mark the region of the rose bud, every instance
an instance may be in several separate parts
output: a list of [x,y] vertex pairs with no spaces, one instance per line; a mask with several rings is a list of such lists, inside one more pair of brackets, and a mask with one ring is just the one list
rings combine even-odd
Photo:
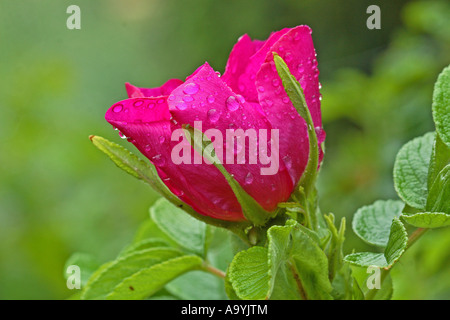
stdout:
[[275,66],[273,52],[282,57],[302,88],[318,139],[320,159],[323,155],[319,147],[325,138],[321,120],[319,82],[316,55],[311,36],[311,29],[305,25],[274,32],[266,41],[252,40],[247,34],[241,37],[232,50],[222,77],[206,62],[184,81],[173,79],[158,88],[149,89],[126,85],[129,98],[113,105],[106,113],[106,120],[116,128],[136,146],[138,150],[154,164],[161,179],[171,192],[202,215],[226,221],[246,221],[242,207],[229,183],[216,166],[205,160],[192,146],[183,128],[188,125],[200,131],[213,142],[215,153],[223,167],[252,199],[266,212],[272,213],[277,209],[277,204],[288,200],[306,167],[309,153],[309,142],[306,122],[298,113],[287,96]]

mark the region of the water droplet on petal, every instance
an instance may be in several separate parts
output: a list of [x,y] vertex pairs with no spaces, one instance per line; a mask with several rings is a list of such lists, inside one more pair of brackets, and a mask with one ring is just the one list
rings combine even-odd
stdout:
[[236,111],[239,107],[239,103],[236,98],[237,97],[231,96],[229,96],[226,101],[226,105],[229,111]]
[[164,136],[160,136],[159,139],[159,141],[161,144],[165,142],[165,137]]
[[244,104],[245,102],[245,100],[243,96],[238,94],[237,96],[236,94],[236,97],[241,104]]
[[287,52],[284,59],[287,63],[288,62],[292,61],[293,57],[291,53],[289,52]]
[[287,103],[286,104],[290,102],[288,101],[290,101],[288,97],[285,97],[282,99],[283,103]]
[[188,108],[186,107],[188,107],[186,103],[182,102],[181,102],[177,104],[176,107],[178,110],[184,110]]
[[245,184],[250,184],[252,183],[254,178],[253,177],[252,173],[250,172],[246,175],[245,180]]
[[157,166],[163,166],[165,165],[165,161],[164,156],[163,158],[161,154],[158,154],[151,158],[152,162]]
[[214,103],[215,99],[213,95],[209,95],[207,98],[207,102],[210,103]]
[[123,139],[127,139],[126,135],[125,135],[121,132],[119,131],[118,133],[120,138]]
[[297,69],[299,73],[303,73],[304,71],[304,69],[303,64],[300,63],[297,67]]
[[220,113],[215,109],[211,109],[207,112],[207,116],[209,120],[213,123],[217,122],[218,121],[220,117]]
[[121,104],[119,104],[113,107],[113,112],[117,113],[122,111],[123,109],[123,105]]
[[259,92],[264,92],[265,90],[263,86],[259,86],[258,89]]
[[199,85],[195,83],[189,83],[184,87],[183,92],[186,94],[196,94],[199,90]]
[[287,169],[290,169],[292,166],[292,161],[289,155],[288,155],[284,157],[283,156],[283,160]]
[[133,103],[135,104],[132,104],[136,107],[137,107],[141,106],[144,102],[141,100],[139,100]]
[[194,100],[194,99],[193,97],[189,95],[185,95],[183,98],[183,101],[188,102],[190,102]]
[[280,84],[280,83],[279,79],[276,79],[276,78],[272,80],[272,84],[274,87],[278,87]]

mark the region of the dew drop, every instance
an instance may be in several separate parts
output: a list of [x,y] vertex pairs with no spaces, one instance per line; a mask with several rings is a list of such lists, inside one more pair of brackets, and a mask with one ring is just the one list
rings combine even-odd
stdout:
[[265,90],[263,86],[259,86],[258,89],[259,92],[264,92]]
[[276,78],[272,80],[272,84],[274,87],[278,87],[280,84],[280,83],[279,79],[276,79]]
[[176,107],[178,110],[183,110],[187,109],[187,104],[183,102],[181,102],[177,104]]
[[288,62],[292,61],[293,57],[291,53],[289,52],[287,52],[284,59],[285,59],[286,62]]
[[145,103],[141,100],[139,100],[135,102],[134,103],[133,105],[136,107],[139,107],[143,105],[141,104]]
[[164,136],[160,136],[159,139],[160,144],[163,144],[165,141],[165,137]]
[[220,113],[215,109],[211,109],[207,112],[207,116],[209,120],[213,123],[217,122],[218,121],[220,117]]
[[299,73],[303,73],[304,71],[304,69],[303,64],[300,63],[297,67],[297,69]]
[[183,101],[188,102],[190,102],[194,100],[194,99],[193,97],[189,95],[185,95],[183,98]]
[[288,101],[290,101],[288,97],[285,97],[282,99],[283,103],[287,103],[286,104],[290,102]]
[[118,113],[122,111],[123,109],[123,105],[121,104],[119,104],[113,107],[113,112]]
[[229,96],[226,101],[226,105],[229,111],[236,111],[239,107],[239,103],[234,96]]
[[199,85],[195,83],[189,83],[184,87],[183,92],[186,94],[196,94],[199,90]]
[[236,97],[241,104],[244,104],[246,102],[244,97],[243,96],[238,94],[237,96],[236,94]]
[[288,155],[284,157],[283,156],[283,160],[287,169],[290,169],[292,166],[292,161],[289,155]]
[[244,180],[245,180],[245,184],[250,184],[252,183],[254,178],[253,177],[252,173],[250,171],[246,176]]
[[207,102],[210,103],[214,103],[215,99],[213,95],[209,95],[207,98]]
[[158,154],[151,158],[152,162],[157,166],[163,166],[165,165],[165,161],[164,157],[161,156],[161,154]]
[[118,133],[120,138],[123,139],[127,139],[127,136],[123,134],[123,133],[119,131]]

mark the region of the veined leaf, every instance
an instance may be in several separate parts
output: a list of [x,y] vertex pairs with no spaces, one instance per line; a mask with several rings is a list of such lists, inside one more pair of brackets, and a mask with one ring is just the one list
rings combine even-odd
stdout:
[[393,219],[388,242],[384,253],[362,252],[348,255],[343,259],[347,262],[351,264],[363,267],[376,266],[382,268],[390,268],[401,256],[406,249],[408,238],[405,227],[397,217]]
[[435,142],[434,143],[430,163],[428,178],[428,189],[431,189],[433,183],[441,170],[450,163],[450,148],[442,140],[438,134],[436,134]]
[[433,118],[436,126],[436,130],[444,143],[450,148],[450,66],[447,66],[441,73],[438,78],[435,84],[433,95],[433,105],[432,103]]
[[429,191],[426,206],[426,210],[430,212],[439,212],[450,213],[450,164],[442,169],[437,176],[432,185]]
[[353,230],[362,240],[370,244],[385,247],[388,243],[392,222],[393,219],[401,215],[404,204],[403,202],[394,200],[386,200],[388,201],[379,200],[371,205],[362,207],[358,209],[353,218]]
[[242,299],[257,300],[267,299],[269,291],[269,282],[267,253],[267,249],[259,246],[254,246],[247,250],[239,252],[235,257],[229,267],[228,273],[230,281],[234,290],[238,297]]
[[408,215],[402,215],[401,218],[407,223],[413,226],[420,228],[437,228],[441,227],[450,226],[450,215],[442,212],[422,212],[424,213],[419,213]]
[[180,246],[184,248],[200,255],[205,256],[206,252],[206,224],[186,214],[186,212],[169,203],[166,199],[162,198],[156,201],[154,205],[150,209],[150,214],[152,219],[162,231]]
[[121,281],[106,297],[109,300],[139,300],[147,298],[159,290],[170,281],[183,274],[189,271],[197,269],[201,267],[203,261],[200,257],[192,255],[186,255],[161,262],[142,269]]
[[151,248],[144,250],[131,253],[116,260],[104,267],[99,273],[92,276],[85,288],[82,299],[95,300],[105,299],[108,294],[112,292],[114,288],[126,278],[131,276],[141,270],[149,267],[180,256],[182,253],[178,250],[170,248]]
[[394,166],[394,182],[395,188],[398,194],[403,201],[412,207],[419,209],[424,209],[426,205],[428,192],[427,193],[428,173],[428,169],[430,165],[430,161],[435,133],[428,133],[421,137],[416,138],[405,144],[400,150],[397,155]]

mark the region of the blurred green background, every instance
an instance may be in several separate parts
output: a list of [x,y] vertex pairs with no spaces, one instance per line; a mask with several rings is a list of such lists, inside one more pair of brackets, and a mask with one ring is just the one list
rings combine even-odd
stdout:
[[[131,240],[139,224],[148,217],[148,208],[158,197],[147,186],[128,176],[91,145],[88,139],[89,134],[101,135],[131,148],[104,120],[104,113],[111,104],[126,97],[123,83],[130,82],[139,86],[158,86],[171,77],[183,79],[206,60],[217,70],[223,72],[229,52],[239,36],[245,33],[256,39],[265,39],[271,31],[302,24],[311,25],[318,56],[323,98],[323,118],[327,135],[327,149],[319,184],[321,209],[346,218],[348,227],[346,251],[368,249],[351,232],[351,217],[357,208],[379,199],[397,198],[392,184],[392,169],[396,153],[405,141],[433,129],[431,114],[431,94],[437,75],[450,61],[450,3],[446,1],[373,1],[351,0],[341,1],[183,0],[97,0],[38,0],[0,0],[0,299],[64,299],[70,295],[63,277],[64,262],[74,252],[87,252],[104,261],[111,259]],[[450,299],[450,231],[437,230],[428,233],[405,255],[395,269],[394,299]],[[381,30],[366,29],[367,6],[377,3],[381,9]],[[81,30],[68,30],[66,9],[71,3],[81,7]]]

